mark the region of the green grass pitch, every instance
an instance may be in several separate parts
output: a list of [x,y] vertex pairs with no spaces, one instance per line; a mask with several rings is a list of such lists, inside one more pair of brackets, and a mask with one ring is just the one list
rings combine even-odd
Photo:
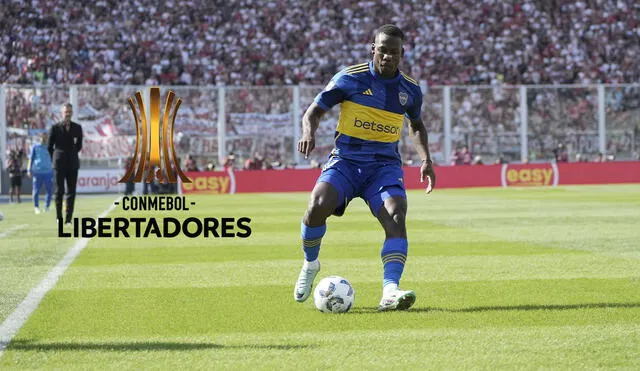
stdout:
[[[417,291],[416,305],[407,312],[376,313],[375,308],[380,298],[382,269],[379,255],[384,233],[361,200],[355,200],[342,218],[331,217],[321,250],[322,270],[318,276],[343,275],[356,287],[355,307],[348,314],[334,315],[317,312],[311,300],[301,304],[293,301],[292,292],[302,261],[298,226],[307,202],[308,193],[232,195],[188,197],[197,204],[188,215],[199,217],[251,217],[251,238],[92,239],[37,308],[0,358],[0,369],[321,369],[640,369],[640,185],[516,189],[437,190],[431,195],[409,192],[409,255],[401,287]],[[5,217],[0,232],[19,227],[0,239],[0,323],[4,320],[76,241],[57,238],[53,214],[34,215],[29,204],[16,205],[0,205]],[[115,197],[79,197],[77,216],[95,216],[107,209]],[[136,214],[185,218],[186,212]],[[109,216],[133,216],[117,208]]]

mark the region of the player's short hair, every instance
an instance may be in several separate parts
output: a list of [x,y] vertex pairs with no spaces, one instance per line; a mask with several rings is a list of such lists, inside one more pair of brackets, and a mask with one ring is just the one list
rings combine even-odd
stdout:
[[65,109],[63,108],[68,108],[73,109],[73,105],[71,103],[67,102],[68,103],[64,103],[61,107],[61,108]]
[[374,40],[379,34],[383,34],[394,37],[397,37],[404,41],[404,34],[402,30],[398,27],[392,24],[385,24],[377,29],[374,36]]

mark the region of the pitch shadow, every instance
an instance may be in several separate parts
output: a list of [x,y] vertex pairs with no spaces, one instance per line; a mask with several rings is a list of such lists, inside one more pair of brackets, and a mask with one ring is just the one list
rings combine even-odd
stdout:
[[[565,310],[590,309],[595,308],[640,308],[640,303],[585,303],[583,304],[558,304],[536,305],[501,306],[480,306],[464,308],[421,307],[415,307],[403,312],[411,313],[422,312],[437,312],[460,313],[468,313],[494,311],[523,311],[546,310],[558,311]],[[378,313],[376,307],[356,307],[351,310],[352,313]]]
[[189,351],[209,349],[241,349],[286,350],[290,350],[310,348],[312,346],[306,345],[262,345],[258,344],[236,345],[226,345],[214,343],[161,342],[60,342],[39,342],[28,340],[16,340],[9,344],[8,350],[43,351],[68,351],[87,350],[110,351]]

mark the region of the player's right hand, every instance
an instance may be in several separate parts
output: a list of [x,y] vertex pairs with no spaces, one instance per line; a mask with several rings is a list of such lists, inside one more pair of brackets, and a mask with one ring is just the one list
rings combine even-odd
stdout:
[[425,193],[430,194],[435,187],[436,181],[436,176],[434,171],[432,161],[424,161],[421,167],[421,182],[428,181],[427,188],[426,186]]
[[305,155],[305,159],[307,159],[309,155],[315,147],[315,139],[312,137],[307,135],[303,135],[301,139],[299,141],[297,145],[297,150],[301,153]]

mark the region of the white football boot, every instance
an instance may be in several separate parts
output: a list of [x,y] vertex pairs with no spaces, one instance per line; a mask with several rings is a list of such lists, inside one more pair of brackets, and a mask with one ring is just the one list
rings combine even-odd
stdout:
[[407,310],[414,304],[416,299],[416,295],[414,291],[407,290],[407,291],[396,289],[388,292],[384,294],[377,309],[379,311],[403,310]]
[[297,281],[294,288],[294,299],[299,302],[304,302],[310,295],[312,291],[313,282],[317,274],[320,270],[320,264],[318,259],[314,262],[309,262],[305,261],[301,270]]

